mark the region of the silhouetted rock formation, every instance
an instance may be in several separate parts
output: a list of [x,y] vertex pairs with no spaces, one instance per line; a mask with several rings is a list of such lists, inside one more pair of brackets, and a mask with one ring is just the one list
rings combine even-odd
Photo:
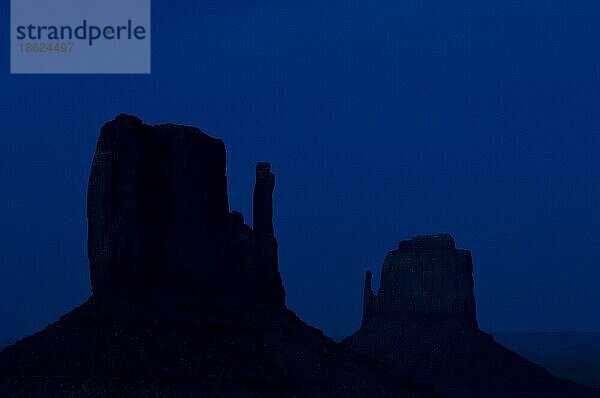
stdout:
[[149,126],[134,117],[120,116],[102,128],[92,166],[88,192],[88,214],[89,226],[88,249],[93,293],[97,296],[138,292],[154,292],[161,291],[200,297],[260,300],[279,305],[284,305],[284,293],[276,262],[276,242],[273,236],[271,195],[274,187],[274,176],[270,173],[268,164],[260,163],[257,167],[257,180],[254,198],[255,224],[254,232],[245,226],[240,213],[229,213],[226,179],[226,158],[224,142],[206,135],[196,128],[171,125]]
[[272,204],[274,177],[267,162],[257,164],[254,197],[254,228],[245,225],[241,213],[229,212],[226,184],[224,144],[194,128],[169,125],[150,127],[134,117],[122,115],[103,127],[93,163],[88,191],[89,251],[93,295],[88,301],[42,331],[24,339],[0,352],[0,397],[396,397],[426,397],[432,394],[404,386],[384,365],[353,353],[302,322],[295,314],[287,309],[277,262],[277,244],[273,233]]
[[410,240],[400,242],[398,249],[389,253],[384,262],[381,274],[381,283],[377,296],[371,290],[371,274],[367,272],[365,282],[363,320],[360,329],[344,341],[346,345],[369,356],[382,360],[396,369],[399,376],[431,384],[446,397],[584,397],[593,396],[591,391],[574,383],[553,376],[545,370],[496,343],[491,336],[479,330],[476,315],[472,273],[473,269],[470,251],[456,249],[453,238],[447,234],[417,236]]
[[369,324],[374,318],[385,318],[391,314],[408,319],[416,319],[424,321],[435,321],[455,323],[465,328],[477,328],[475,301],[473,291],[472,264],[470,251],[456,249],[452,236],[445,234],[427,236],[419,236],[407,241],[400,242],[398,250],[389,253],[383,264],[379,293],[376,297],[371,290],[371,274],[367,273],[366,281],[363,323]]

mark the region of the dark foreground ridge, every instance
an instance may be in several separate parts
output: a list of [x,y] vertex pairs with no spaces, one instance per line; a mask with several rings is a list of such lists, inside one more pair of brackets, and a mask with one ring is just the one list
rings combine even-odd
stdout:
[[469,251],[456,249],[454,240],[448,233],[428,236],[419,236],[400,243],[398,249],[389,253],[384,262],[381,274],[381,283],[377,296],[371,290],[371,273],[367,273],[365,282],[363,318],[361,328],[343,342],[348,346],[373,358],[380,359],[395,368],[399,376],[431,384],[446,397],[475,398],[495,398],[555,397],[567,398],[596,396],[591,390],[552,375],[545,370],[495,342],[492,337],[479,329],[476,316],[472,259]]
[[272,196],[275,180],[268,163],[258,163],[256,170],[253,229],[246,225],[241,214],[229,211],[225,167],[225,148],[223,142],[205,135],[199,129],[172,125],[148,126],[133,116],[121,115],[102,128],[90,176],[88,196],[89,243],[88,247],[93,295],[88,301],[42,331],[24,339],[0,352],[0,397],[406,397],[429,397],[428,389],[405,385],[383,365],[353,353],[304,323],[285,306],[285,297],[277,262],[277,249],[272,220]]

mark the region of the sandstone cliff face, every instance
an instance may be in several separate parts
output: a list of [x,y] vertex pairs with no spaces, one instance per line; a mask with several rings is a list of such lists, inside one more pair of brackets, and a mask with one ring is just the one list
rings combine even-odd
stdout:
[[272,220],[275,179],[268,163],[259,163],[256,168],[252,228],[245,224],[242,214],[229,211],[225,172],[225,151],[223,143],[194,128],[173,125],[149,126],[132,116],[121,115],[102,128],[91,172],[88,195],[89,242],[88,246],[93,294],[88,301],[42,331],[22,340],[0,352],[0,397],[7,397],[296,397],[316,398],[349,397],[430,397],[428,390],[405,386],[379,363],[359,356],[307,325],[285,307],[285,296],[278,268],[277,247]]
[[371,276],[368,272],[366,277],[363,324],[367,324],[379,318],[395,317],[401,319],[414,319],[436,321],[449,321],[454,322],[466,328],[477,328],[472,272],[473,268],[470,251],[456,249],[453,238],[446,234],[429,236],[420,236],[400,243],[398,249],[389,253],[384,261],[381,277],[381,284],[378,294],[374,295],[371,289]]
[[254,231],[245,225],[239,213],[229,213],[226,177],[225,147],[222,141],[209,137],[196,128],[171,125],[149,126],[134,117],[122,115],[102,128],[91,170],[88,193],[88,223],[89,227],[88,250],[93,293],[97,296],[136,291],[169,291],[200,298],[233,297],[268,300],[272,304],[284,305],[284,294],[276,263],[276,246],[272,224],[272,194],[275,179],[267,163],[257,165],[256,193],[254,198],[255,224]]
[[381,274],[381,284],[376,296],[371,289],[371,274],[367,273],[365,281],[363,319],[360,329],[344,341],[347,346],[371,357],[381,360],[396,369],[396,376],[431,384],[446,397],[466,398],[545,397],[595,397],[592,391],[552,375],[545,370],[496,343],[492,337],[478,328],[473,290],[473,267],[470,251],[456,249],[453,238],[446,234],[428,236],[420,236],[401,242],[396,250],[389,253],[384,262]]

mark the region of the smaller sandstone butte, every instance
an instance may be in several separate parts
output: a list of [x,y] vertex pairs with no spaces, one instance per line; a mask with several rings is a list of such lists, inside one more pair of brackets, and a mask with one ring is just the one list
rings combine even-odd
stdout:
[[386,318],[390,313],[404,318],[424,321],[449,323],[468,329],[477,329],[477,325],[472,274],[473,270],[470,251],[456,249],[451,235],[442,234],[429,236],[418,236],[408,241],[400,242],[398,250],[389,253],[384,262],[381,277],[381,286],[376,297],[371,290],[371,276],[368,272],[366,278],[363,324],[367,325],[375,319]]
[[477,398],[574,397],[596,396],[586,388],[554,376],[545,370],[495,342],[492,337],[479,329],[476,316],[472,259],[469,251],[457,249],[453,238],[448,233],[428,236],[418,236],[399,243],[398,249],[390,252],[384,261],[378,293],[374,294],[371,287],[372,274],[368,271],[365,280],[363,318],[360,329],[344,341],[346,345],[368,356],[379,359],[396,369],[398,376],[430,384],[445,397]]
[[121,115],[102,128],[93,162],[88,188],[88,248],[93,294],[89,300],[40,332],[25,338],[0,352],[0,397],[92,397],[214,397],[309,398],[358,397],[405,398],[431,397],[430,388],[404,385],[381,363],[363,357],[330,340],[320,331],[305,324],[285,306],[285,295],[278,268],[277,247],[272,220],[275,179],[268,163],[257,163],[253,210],[253,228],[245,224],[241,213],[229,211],[225,170],[225,148],[222,141],[207,136],[196,128],[172,125],[148,126],[133,116]]

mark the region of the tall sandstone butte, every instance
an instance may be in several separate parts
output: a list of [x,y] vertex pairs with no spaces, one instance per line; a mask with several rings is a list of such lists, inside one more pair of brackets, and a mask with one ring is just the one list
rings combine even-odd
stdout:
[[376,295],[371,289],[372,274],[368,271],[365,279],[363,317],[360,329],[343,342],[352,349],[382,361],[395,368],[398,376],[430,384],[445,397],[475,398],[576,397],[591,397],[596,395],[586,388],[554,376],[545,370],[495,342],[492,337],[479,329],[476,316],[472,259],[469,251],[457,249],[453,238],[449,234],[427,235],[400,242],[398,248],[387,255],[382,266],[380,287]]
[[285,306],[285,297],[277,261],[277,243],[274,236],[272,196],[275,180],[268,163],[257,164],[254,197],[253,229],[246,225],[241,214],[229,211],[225,171],[225,149],[223,143],[194,128],[171,125],[149,126],[132,116],[121,115],[102,128],[90,176],[88,195],[89,240],[88,247],[93,294],[88,301],[36,334],[25,338],[0,352],[0,397],[307,397],[428,397],[432,395],[427,388],[403,385],[384,365],[357,355],[304,323]]
[[135,292],[175,292],[197,298],[239,297],[248,300],[267,300],[272,304],[284,305],[284,293],[276,262],[276,241],[273,235],[272,219],[272,197],[274,178],[268,163],[258,163],[254,202],[254,231],[245,226],[240,213],[229,213],[227,190],[225,146],[222,141],[208,136],[195,128],[171,125],[147,126],[138,119],[122,115],[102,128],[92,166],[88,191],[88,252],[93,293],[97,296]]

